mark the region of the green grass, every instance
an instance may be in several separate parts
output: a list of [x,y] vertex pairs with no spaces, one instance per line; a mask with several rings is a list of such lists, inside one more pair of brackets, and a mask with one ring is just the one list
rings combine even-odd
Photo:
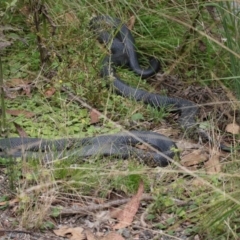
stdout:
[[[34,117],[29,119],[22,115],[15,117],[7,115],[11,137],[17,135],[13,122],[18,123],[30,137],[59,138],[68,136],[81,137],[98,135],[104,133],[113,133],[120,130],[111,121],[118,123],[125,129],[144,129],[161,128],[161,124],[168,113],[164,110],[158,110],[119,96],[111,92],[99,74],[101,61],[108,52],[97,41],[94,35],[89,28],[89,21],[93,15],[104,14],[119,18],[124,22],[128,22],[131,16],[135,17],[133,33],[141,60],[146,61],[148,57],[154,56],[160,59],[163,71],[171,75],[176,75],[187,84],[197,84],[210,87],[218,84],[213,79],[213,73],[221,79],[240,76],[238,68],[238,29],[232,27],[236,18],[229,13],[229,5],[214,4],[222,15],[222,28],[212,19],[204,7],[207,3],[203,1],[128,1],[68,1],[64,0],[52,2],[46,0],[48,13],[57,27],[55,35],[51,36],[52,26],[43,18],[39,34],[51,57],[42,71],[35,29],[32,14],[22,14],[22,7],[27,6],[29,2],[19,0],[9,5],[8,1],[0,1],[0,11],[3,25],[10,24],[15,30],[3,31],[7,40],[14,40],[12,45],[2,51],[3,73],[5,81],[15,78],[27,79],[35,83],[34,88],[29,96],[19,94],[16,98],[6,100],[6,109],[22,109],[35,113]],[[238,178],[229,177],[233,173],[238,174],[238,156],[232,155],[232,161],[227,162],[219,175],[209,176],[199,170],[195,175],[209,184],[194,187],[190,175],[173,166],[166,169],[150,169],[133,159],[125,161],[108,158],[97,158],[82,162],[75,159],[61,160],[50,166],[32,161],[10,165],[6,169],[12,189],[17,189],[16,194],[20,199],[18,212],[21,217],[19,222],[21,226],[32,228],[49,228],[47,211],[43,211],[34,219],[35,213],[48,208],[52,201],[41,202],[42,192],[51,197],[68,198],[85,196],[106,197],[113,188],[128,194],[136,193],[140,179],[144,179],[145,191],[155,196],[156,200],[149,206],[147,219],[153,223],[155,229],[174,235],[178,225],[189,223],[188,233],[192,236],[197,234],[204,239],[237,238],[238,230],[235,226],[240,205],[229,198],[225,199],[223,192],[228,196],[238,200]],[[102,119],[96,126],[90,124],[89,111],[72,100],[61,90],[61,86],[67,86],[77,95],[91,106],[103,113],[110,121]],[[128,70],[119,68],[116,72],[131,85],[153,92],[157,91],[154,86],[136,76]],[[225,80],[225,84],[237,94],[239,85],[236,80]],[[213,40],[222,34],[226,34],[227,42],[218,44]],[[52,86],[57,90],[53,96],[46,98],[45,91]],[[173,215],[167,220],[156,225],[163,213]],[[173,199],[179,199],[187,203],[182,206],[176,205]],[[50,72],[54,75],[51,80],[46,81]],[[189,30],[197,17],[193,32]],[[223,211],[225,206],[229,207],[229,211]],[[204,50],[200,49],[200,44],[204,44]],[[234,56],[227,48],[235,52]]]

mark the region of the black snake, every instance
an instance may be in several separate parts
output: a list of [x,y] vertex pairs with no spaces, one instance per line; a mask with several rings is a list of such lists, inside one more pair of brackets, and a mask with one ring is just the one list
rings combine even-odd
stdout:
[[150,61],[149,68],[145,70],[140,67],[135,47],[134,39],[130,31],[125,24],[122,24],[120,20],[112,18],[108,16],[100,16],[92,19],[90,25],[96,35],[100,43],[104,43],[106,45],[110,45],[111,54],[105,57],[102,64],[101,74],[105,79],[109,79],[113,78],[113,80],[108,82],[113,84],[115,91],[119,94],[125,97],[131,98],[137,101],[141,101],[154,107],[159,108],[169,106],[173,107],[174,111],[178,111],[180,114],[179,121],[181,126],[185,129],[192,127],[196,125],[195,118],[199,108],[194,103],[184,99],[166,97],[158,94],[151,93],[147,91],[131,87],[117,76],[115,68],[117,66],[127,66],[135,73],[143,78],[146,78],[152,76],[158,72],[160,68],[160,64],[158,60],[153,57]]
[[[104,135],[80,139],[81,138],[70,138],[55,140],[49,140],[38,138],[14,138],[0,139],[0,156],[5,157],[41,157],[46,161],[56,159],[72,156],[79,158],[89,157],[95,155],[107,156],[112,155],[123,158],[127,158],[133,154],[151,166],[167,166],[170,158],[174,158],[176,146],[174,142],[165,136],[160,134],[148,131],[131,131],[128,133],[120,133],[112,135]],[[154,58],[150,60],[148,69],[142,69],[139,64],[133,36],[125,24],[122,24],[120,20],[106,16],[99,16],[91,19],[90,26],[96,35],[99,42],[110,46],[111,55],[105,57],[102,63],[101,74],[103,78],[108,80],[109,84],[113,84],[115,91],[122,96],[146,103],[158,108],[170,106],[180,113],[179,122],[184,129],[188,129],[196,125],[195,118],[198,108],[195,104],[189,101],[182,99],[163,96],[132,87],[127,84],[116,75],[115,67],[120,66],[126,66],[136,74],[143,78],[147,78],[154,75],[160,68],[160,64],[158,60]],[[152,151],[144,151],[134,146],[140,142],[145,142],[163,154]]]
[[[140,159],[141,159],[150,166],[159,166],[163,167],[168,165],[169,162],[165,155],[171,159],[175,156],[174,151],[177,147],[173,141],[163,135],[148,131],[131,131],[128,133],[120,133],[112,135],[102,135],[94,137],[81,138],[70,138],[54,140],[49,140],[37,138],[14,138],[0,139],[0,147],[1,151],[0,156],[5,157],[9,156],[16,157],[38,158],[42,158],[44,161],[49,162],[55,159],[62,159],[72,157],[75,159],[81,159],[92,156],[116,156],[125,159],[131,156],[135,156]],[[164,153],[164,155],[155,152],[156,151],[144,151],[134,146],[141,142],[146,143],[158,151]]]

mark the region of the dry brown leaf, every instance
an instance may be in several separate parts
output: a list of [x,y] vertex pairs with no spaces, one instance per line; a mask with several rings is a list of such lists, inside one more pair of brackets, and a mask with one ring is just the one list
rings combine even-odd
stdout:
[[232,124],[228,124],[225,129],[226,132],[234,134],[239,134],[240,133],[240,129],[239,125],[235,123],[230,123]]
[[25,87],[31,83],[31,81],[27,79],[13,78],[14,79],[10,79],[6,81],[6,86],[9,87],[20,87],[18,86],[22,87],[25,86]]
[[175,137],[179,136],[180,130],[176,128],[175,129],[171,127],[166,127],[162,128],[156,131],[156,132],[164,135],[168,137]]
[[125,240],[122,236],[115,232],[112,232],[107,235],[101,238],[100,240]]
[[186,167],[187,167],[199,164],[200,163],[204,162],[208,160],[208,158],[207,154],[203,153],[199,150],[194,150],[194,151],[182,157],[181,164]]
[[129,30],[132,30],[134,25],[135,25],[135,22],[136,18],[133,14],[133,16],[131,16],[127,24]]
[[195,186],[196,187],[200,187],[205,185],[205,183],[200,179],[196,179],[198,178],[194,179],[191,183],[191,185]]
[[139,144],[135,146],[137,148],[142,150],[149,151],[150,150],[148,146],[144,144]]
[[[4,229],[0,228],[0,237],[4,236],[5,234],[5,233]],[[0,48],[1,50],[1,46],[0,44]]]
[[95,237],[93,233],[89,230],[85,230],[84,232],[85,232],[87,240],[98,240],[97,237]]
[[101,114],[100,116],[99,113],[93,109],[93,110],[90,111],[90,117],[91,121],[90,119],[91,124],[97,123],[101,120],[100,119]]
[[45,92],[44,95],[46,98],[50,98],[53,94],[54,96],[54,94],[56,91],[57,90],[53,87],[48,88]]
[[74,12],[68,12],[64,14],[65,20],[67,23],[78,23],[79,21],[78,17],[76,16]]
[[14,122],[13,122],[16,129],[20,137],[28,137],[28,135],[20,125]]
[[53,230],[54,233],[58,236],[64,237],[68,237],[71,240],[84,240],[85,238],[85,234],[83,233],[84,229],[80,227],[73,228],[69,228],[65,226],[62,227],[56,230]]
[[214,149],[211,154],[211,156],[209,160],[210,161],[208,161],[204,164],[206,172],[210,174],[214,173],[218,173],[221,172],[220,155],[219,151],[218,151]]
[[123,210],[122,208],[112,208],[110,211],[110,217],[114,219],[117,219],[120,214]]
[[23,79],[15,78],[14,79],[10,79],[6,82],[6,86],[10,88],[14,88],[18,87],[22,89],[24,94],[25,93],[28,96],[30,96],[31,90],[31,85],[30,87],[31,81],[27,79]]
[[122,236],[115,232],[112,232],[106,235],[107,236],[99,237],[95,236],[90,230],[85,230],[85,232],[87,240],[125,240]]
[[135,196],[133,196],[131,200],[126,204],[123,210],[119,212],[118,216],[116,217],[119,221],[120,222],[113,227],[115,229],[117,229],[124,228],[130,225],[131,225],[132,222],[134,217],[138,210],[141,198],[144,190],[144,186],[143,182],[140,182],[139,186],[138,191]]
[[29,111],[16,109],[8,109],[7,108],[6,113],[11,115],[14,116],[24,115],[26,118],[31,118],[35,116],[35,113]]

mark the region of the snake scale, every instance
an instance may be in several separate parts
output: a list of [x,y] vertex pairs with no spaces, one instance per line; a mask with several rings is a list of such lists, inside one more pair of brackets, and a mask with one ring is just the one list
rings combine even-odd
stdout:
[[[174,151],[177,147],[172,140],[161,134],[149,131],[130,131],[129,133],[125,132],[114,134],[83,138],[66,138],[55,140],[49,140],[38,138],[12,138],[0,139],[0,157],[24,157],[41,158],[47,161],[72,156],[81,159],[86,157],[99,155],[104,156],[116,156],[124,159],[133,155],[141,159],[150,166],[159,166],[163,167],[169,164],[169,158],[173,158],[175,154]],[[141,101],[154,107],[159,108],[169,106],[180,113],[179,122],[184,129],[188,129],[196,125],[195,118],[199,108],[194,103],[184,99],[172,98],[153,93],[132,87],[119,78],[116,73],[116,66],[125,66],[142,78],[147,78],[156,74],[160,69],[160,63],[156,58],[150,58],[148,69],[143,69],[139,63],[133,36],[127,26],[118,19],[107,16],[97,16],[92,19],[89,26],[96,36],[99,42],[106,46],[110,46],[110,54],[103,59],[101,70],[101,76],[108,82],[108,86],[112,84],[116,93],[136,101]],[[163,154],[152,151],[144,151],[135,146],[140,142],[145,142]]]

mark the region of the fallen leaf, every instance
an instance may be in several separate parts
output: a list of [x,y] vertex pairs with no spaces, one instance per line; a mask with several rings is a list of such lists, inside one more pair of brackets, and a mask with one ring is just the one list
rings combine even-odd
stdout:
[[70,228],[69,228],[65,226],[62,227],[56,230],[53,230],[54,233],[58,236],[64,237],[68,237],[71,240],[84,240],[85,238],[84,232],[83,234],[84,229],[80,227]]
[[20,137],[28,137],[28,135],[20,125],[14,122],[13,122],[16,129]]
[[205,185],[205,183],[200,179],[196,179],[198,178],[194,179],[191,183],[191,185],[195,186],[196,187],[201,187]]
[[27,79],[13,78],[14,79],[10,79],[6,81],[6,86],[9,87],[14,87],[25,86],[31,83],[31,81]]
[[110,190],[109,191],[107,196],[108,200],[119,200],[124,198],[128,198],[128,195],[122,190],[113,188]]
[[240,133],[240,129],[239,125],[235,123],[230,123],[232,124],[228,124],[225,129],[226,132],[234,134],[239,134]]
[[177,141],[176,144],[178,148],[183,150],[198,149],[199,147],[199,145],[191,142],[189,142],[185,140],[179,140],[181,141]]
[[30,96],[31,90],[31,85],[30,87],[31,81],[27,79],[23,79],[15,78],[14,79],[10,79],[5,83],[6,87],[11,88],[21,88],[17,90],[19,90],[22,89],[27,96]]
[[144,144],[139,144],[135,146],[137,148],[143,150],[148,151],[151,149],[149,147]]
[[93,222],[88,222],[88,227],[91,228],[99,228],[101,224],[105,223],[103,222],[108,222],[111,218],[109,211],[99,211],[101,212],[97,212],[95,216],[95,221]]
[[156,132],[167,136],[168,137],[175,137],[179,136],[180,130],[175,128],[175,129],[171,127],[164,127],[166,128],[162,128],[156,131]]
[[90,111],[90,120],[91,124],[97,123],[101,120],[100,119],[101,114],[100,116],[99,113],[93,109],[93,110]]
[[113,227],[115,229],[117,229],[124,228],[130,225],[131,225],[132,222],[134,217],[138,210],[140,203],[141,198],[144,190],[144,186],[143,182],[140,182],[139,186],[138,191],[132,198],[118,214],[118,216],[116,217],[119,221],[120,222]]
[[68,12],[64,14],[65,20],[67,23],[75,23],[79,22],[79,20],[75,14],[73,13],[75,12]]
[[115,232],[112,232],[107,235],[101,238],[100,240],[125,240],[122,236]]
[[50,98],[53,94],[54,96],[54,94],[56,91],[57,90],[53,87],[48,88],[45,92],[44,95],[46,98]]
[[83,232],[85,232],[87,240],[97,240],[97,239],[94,235],[90,230],[86,230]]
[[[4,229],[0,228],[0,237],[4,236],[5,234],[5,233]],[[4,239],[6,238],[1,238]],[[1,44],[0,46],[1,47]],[[0,48],[0,49],[1,49],[2,48]]]
[[194,150],[194,151],[182,157],[181,162],[182,165],[186,167],[187,167],[199,164],[200,163],[204,162],[208,160],[208,158],[207,154],[203,153],[199,150]]
[[7,108],[6,113],[11,115],[12,116],[16,116],[23,115],[27,118],[31,118],[35,116],[35,113],[29,111],[16,109],[8,109]]
[[123,210],[122,208],[114,208],[112,209],[111,209],[110,213],[110,217],[114,219],[117,219],[120,214]]
[[2,25],[1,23],[0,30],[0,50],[5,48],[11,45],[12,45],[13,41],[9,35],[5,35],[5,32],[11,32],[9,31],[14,32],[21,30],[16,28],[15,28],[8,25]]
[[214,173],[218,173],[221,172],[220,155],[219,151],[215,149],[213,149],[211,155],[210,159],[204,164],[206,172],[210,174]]
[[101,237],[98,237],[93,234],[90,230],[86,230],[83,232],[85,232],[87,240],[125,240],[122,236],[115,232],[111,232],[105,236]]

